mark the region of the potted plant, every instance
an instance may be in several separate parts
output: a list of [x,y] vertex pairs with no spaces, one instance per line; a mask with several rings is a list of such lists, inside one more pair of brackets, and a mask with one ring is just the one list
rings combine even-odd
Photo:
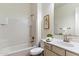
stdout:
[[46,41],[49,42],[50,42],[53,37],[53,35],[51,34],[47,34],[47,36]]

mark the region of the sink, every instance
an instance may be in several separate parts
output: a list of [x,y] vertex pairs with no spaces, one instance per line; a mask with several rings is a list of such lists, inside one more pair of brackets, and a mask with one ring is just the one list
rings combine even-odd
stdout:
[[49,43],[54,43],[60,45],[67,47],[75,47],[73,46],[75,45],[70,42],[65,42],[62,40],[54,40],[51,42]]
[[58,44],[68,47],[73,47],[75,46],[71,43],[69,42],[65,42],[61,41],[63,42],[57,42]]
[[65,42],[61,42],[63,43],[59,43],[62,44],[63,46],[70,47],[74,47],[74,45],[70,43]]
[[70,42],[58,41],[54,41],[54,43],[59,44],[63,46],[70,47],[74,47],[74,45]]

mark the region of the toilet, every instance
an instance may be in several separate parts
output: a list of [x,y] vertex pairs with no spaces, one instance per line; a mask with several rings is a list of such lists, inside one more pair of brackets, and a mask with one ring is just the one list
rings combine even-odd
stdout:
[[34,48],[30,50],[30,55],[35,56],[41,55],[43,53],[44,49],[40,47],[35,47],[37,48]]
[[40,46],[42,46],[42,43],[40,43],[39,46],[37,46],[30,50],[30,55],[33,56],[38,56],[43,55],[43,53],[44,49]]

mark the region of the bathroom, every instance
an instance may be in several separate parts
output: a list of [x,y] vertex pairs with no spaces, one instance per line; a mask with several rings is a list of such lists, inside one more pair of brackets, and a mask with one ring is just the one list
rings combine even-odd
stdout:
[[79,27],[78,29],[79,25],[78,21],[79,13],[79,3],[0,3],[0,56],[79,56]]

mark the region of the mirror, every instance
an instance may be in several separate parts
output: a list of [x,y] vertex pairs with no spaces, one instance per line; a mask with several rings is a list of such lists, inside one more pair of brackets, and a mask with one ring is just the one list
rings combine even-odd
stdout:
[[61,34],[65,32],[68,34],[75,35],[73,34],[78,35],[79,35],[79,7],[78,9],[79,5],[78,3],[55,3],[54,8],[54,33],[57,34]]

